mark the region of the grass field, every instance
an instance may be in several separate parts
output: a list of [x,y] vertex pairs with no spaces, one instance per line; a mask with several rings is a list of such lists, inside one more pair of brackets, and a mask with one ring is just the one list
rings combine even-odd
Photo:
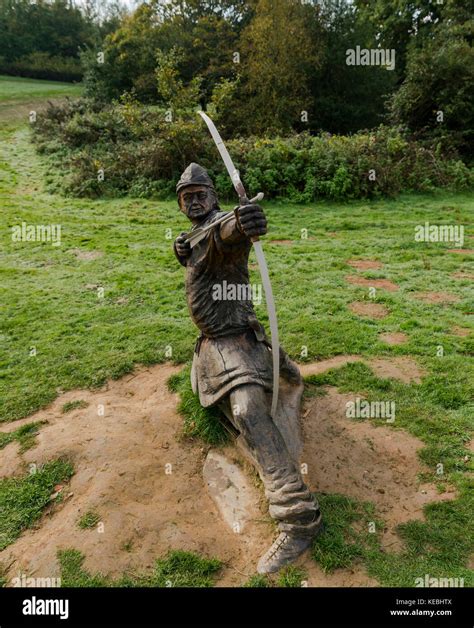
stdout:
[[0,75],[0,122],[3,125],[9,125],[18,123],[23,119],[26,123],[30,111],[44,107],[47,100],[79,96],[82,90],[82,86],[69,83],[39,80],[17,77]]
[[[2,285],[5,313],[2,343],[4,352],[2,390],[4,402],[1,421],[23,417],[52,400],[59,389],[97,385],[132,370],[134,364],[164,361],[166,348],[171,347],[173,360],[183,362],[191,358],[195,331],[186,311],[183,270],[175,260],[170,240],[188,226],[173,202],[156,202],[137,199],[101,200],[66,199],[41,192],[41,165],[28,141],[28,130],[22,128],[2,137],[3,168],[1,181]],[[446,252],[449,245],[417,243],[413,239],[414,225],[450,221],[468,225],[474,204],[467,196],[444,197],[411,197],[368,204],[298,206],[283,204],[266,205],[270,226],[265,246],[277,303],[283,342],[289,353],[298,360],[303,347],[308,347],[307,361],[345,353],[417,355],[425,366],[459,382],[467,378],[466,355],[473,340],[452,334],[452,327],[469,325],[469,313],[473,311],[471,280],[451,278],[452,273],[469,267],[469,256]],[[385,305],[390,312],[386,319],[375,321],[352,314],[347,305],[356,300],[370,300],[368,288],[348,284],[344,277],[355,273],[345,262],[358,257],[380,259],[384,270],[365,272],[368,278],[387,278],[401,286],[398,292],[377,291],[374,301]],[[12,242],[12,227],[23,224],[61,225],[61,246],[49,242]],[[448,291],[460,299],[449,307],[421,302],[412,297],[416,291]],[[406,331],[410,341],[400,347],[389,347],[378,340],[379,332]],[[275,238],[293,240],[293,245],[271,244]],[[442,361],[436,354],[438,345],[445,347]],[[266,317],[264,304],[256,307],[262,319]],[[258,270],[252,270],[251,282],[259,282]],[[308,240],[301,240],[301,229],[308,229]]]
[[[368,368],[353,364],[310,381],[314,387],[330,383],[344,390],[363,391],[376,397],[387,385],[399,407],[397,423],[426,442],[421,455],[433,470],[441,462],[446,470],[441,484],[449,483],[460,491],[460,499],[434,507],[426,523],[407,524],[403,533],[409,552],[403,563],[383,562],[373,548],[356,550],[381,582],[399,581],[387,571],[398,568],[411,576],[417,560],[425,561],[427,569],[463,575],[472,540],[466,458],[472,424],[474,372],[472,335],[457,335],[455,329],[472,330],[473,311],[472,254],[448,251],[453,244],[415,242],[414,227],[425,223],[465,225],[465,249],[472,248],[474,201],[470,195],[445,195],[411,196],[368,203],[296,205],[284,203],[264,203],[270,225],[264,244],[276,300],[282,343],[292,357],[301,362],[345,354],[372,356],[414,355],[427,374],[422,383],[407,385],[374,378]],[[50,195],[43,191],[43,167],[29,140],[29,129],[23,124],[13,123],[0,131],[0,224],[1,244],[0,421],[9,423],[47,405],[62,391],[78,387],[93,387],[131,371],[136,364],[150,364],[170,359],[183,364],[191,359],[196,332],[188,317],[184,295],[184,272],[172,253],[172,239],[188,226],[174,203],[135,199],[95,200],[73,199]],[[8,104],[76,92],[77,87],[0,77],[0,109]],[[12,241],[12,228],[23,225],[60,225],[61,242]],[[347,544],[337,536],[328,538],[323,556],[315,556],[320,562],[339,565]],[[389,315],[378,320],[354,314],[348,306],[355,301],[385,305]],[[394,281],[400,289],[392,292],[349,283],[347,275]],[[358,272],[346,264],[349,259],[380,260],[381,269]],[[450,293],[452,303],[425,302],[416,297],[418,292]],[[392,347],[379,340],[380,333],[405,332],[408,342]],[[352,506],[330,499],[326,508],[335,521]],[[266,323],[265,304],[256,307],[259,317]],[[258,270],[252,269],[251,282],[259,283]]]
[[61,96],[78,96],[81,92],[81,86],[68,83],[30,79],[21,77],[8,76],[2,75],[0,78],[0,103],[13,102],[30,101],[36,98],[44,99]]

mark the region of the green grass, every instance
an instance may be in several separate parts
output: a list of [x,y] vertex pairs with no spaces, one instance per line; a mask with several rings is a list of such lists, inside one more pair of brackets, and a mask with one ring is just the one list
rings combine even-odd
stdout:
[[81,85],[69,83],[52,81],[39,80],[12,76],[0,75],[0,103],[23,102],[28,102],[34,99],[44,99],[62,96],[79,96],[82,91]]
[[67,413],[72,411],[76,409],[81,409],[85,408],[89,405],[86,401],[82,400],[73,400],[75,401],[68,402],[64,404],[63,405],[61,409],[62,413]]
[[428,573],[430,577],[443,578],[464,578],[464,586],[474,586],[474,572],[466,567],[467,560],[473,548],[474,533],[472,520],[473,500],[471,488],[466,481],[457,484],[462,496],[456,501],[429,504],[424,509],[426,521],[410,521],[397,527],[405,546],[401,552],[388,552],[380,545],[380,534],[384,523],[375,517],[373,505],[355,500],[342,495],[318,495],[325,522],[324,531],[313,542],[312,555],[325,572],[330,572],[340,568],[350,568],[356,565],[363,565],[369,575],[385,586],[414,587],[417,579]]
[[204,558],[192,552],[178,551],[171,551],[162,559],[156,561],[153,571],[147,574],[129,573],[115,580],[101,574],[92,574],[83,568],[84,556],[77,549],[59,550],[58,555],[61,573],[61,586],[67,587],[213,587],[216,575],[221,568],[221,562],[214,558]]
[[34,473],[30,473],[22,477],[4,478],[0,479],[0,551],[16,540],[23,530],[31,526],[40,518],[44,508],[51,501],[50,497],[56,484],[68,481],[74,472],[71,465],[68,461],[59,460],[47,463]]
[[245,588],[270,588],[272,585],[270,578],[266,575],[259,574],[255,574],[250,577],[242,586]]
[[307,576],[304,570],[296,566],[290,565],[282,569],[276,574],[269,575],[257,574],[251,576],[242,586],[245,588],[269,588],[273,587],[292,588],[299,588],[305,585],[305,583]]
[[8,581],[7,573],[7,569],[5,565],[2,563],[0,563],[0,588],[5,587]]
[[[342,392],[352,392],[370,401],[394,400],[396,404],[396,421],[389,425],[394,429],[406,429],[426,443],[418,453],[429,469],[421,479],[437,484],[441,491],[454,486],[460,495],[456,500],[429,504],[424,509],[425,521],[411,521],[401,525],[397,530],[405,545],[404,551],[394,553],[383,551],[377,534],[368,532],[369,521],[376,521],[376,531],[382,530],[383,522],[375,520],[373,505],[360,503],[345,496],[327,495],[318,496],[325,521],[325,530],[313,545],[313,558],[327,571],[362,563],[369,574],[384,585],[414,587],[415,579],[428,574],[433,577],[453,577],[464,578],[466,584],[473,581],[473,572],[465,567],[474,548],[474,527],[472,521],[474,502],[472,484],[468,472],[472,468],[470,452],[467,447],[472,430],[472,388],[474,380],[468,359],[461,370],[452,357],[433,363],[431,374],[423,379],[421,384],[405,384],[397,380],[377,378],[368,366],[356,362],[306,379],[309,394],[319,394],[326,385],[336,386]],[[375,425],[385,425],[385,419],[373,419]],[[442,475],[438,474],[438,464],[442,464]]]
[[324,517],[324,531],[313,541],[312,556],[319,563],[324,571],[329,572],[339,568],[348,568],[355,562],[365,557],[368,550],[378,547],[378,535],[381,529],[381,523],[376,520],[373,505],[369,503],[360,503],[343,495],[317,495]]
[[[47,101],[58,101],[68,97],[78,97],[82,92],[82,85],[76,84],[31,79],[20,77],[0,76],[0,126],[5,132],[14,130],[20,123],[29,124],[31,111],[39,112],[47,106]],[[1,136],[0,141],[4,141]]]
[[199,437],[211,445],[216,446],[224,444],[229,441],[229,434],[224,427],[221,420],[222,416],[221,412],[217,408],[211,407],[205,408],[200,405],[198,396],[193,393],[190,381],[190,368],[184,368],[181,372],[170,377],[168,381],[168,388],[173,392],[179,393],[180,397],[180,402],[178,406],[178,410],[183,417],[183,435],[189,437]]
[[22,453],[33,446],[35,443],[35,437],[38,433],[40,426],[46,424],[46,421],[38,421],[26,424],[15,430],[0,433],[0,449],[4,448],[8,443],[15,441],[19,441],[20,446],[19,452]]
[[[20,418],[52,402],[59,389],[97,386],[131,371],[136,363],[147,364],[166,361],[171,348],[171,361],[185,362],[191,359],[196,332],[186,310],[183,269],[176,263],[166,229],[176,236],[187,224],[173,203],[135,199],[97,200],[65,199],[42,192],[41,164],[28,141],[27,130],[3,133],[1,148],[5,164],[0,176],[0,212],[2,301],[6,304],[0,351],[0,394],[4,400],[0,421]],[[447,253],[447,245],[421,245],[413,241],[413,226],[427,220],[434,222],[452,220],[468,225],[474,203],[468,196],[445,197],[413,197],[370,203],[302,206],[277,204],[266,205],[271,227],[264,244],[274,287],[283,344],[292,356],[299,359],[304,346],[308,349],[307,361],[344,353],[371,355],[417,355],[430,371],[440,362],[435,353],[440,343],[457,371],[463,371],[473,340],[452,335],[452,326],[470,326],[467,313],[472,310],[472,289],[468,280],[453,280],[450,273],[468,267],[469,256]],[[391,309],[388,317],[379,322],[352,315],[347,306],[354,300],[368,299],[367,289],[345,283],[345,275],[357,272],[347,266],[345,260],[356,257],[379,258],[386,266],[376,273],[400,284],[401,290],[395,294],[378,291],[376,300]],[[11,227],[24,221],[28,224],[62,224],[62,244],[57,248],[48,243],[11,241]],[[448,306],[426,304],[411,298],[411,290],[448,290],[461,298],[459,303]],[[379,332],[403,329],[409,336],[408,344],[391,348],[378,341]],[[102,256],[92,260],[79,260],[70,250],[100,251]],[[271,245],[275,237],[295,239],[294,246]],[[308,228],[312,240],[298,240],[301,228]],[[259,315],[266,323],[265,304],[256,307]],[[252,270],[251,282],[259,282],[258,271]],[[105,288],[101,299],[94,286]],[[338,239],[326,235],[334,230],[339,233]],[[36,347],[36,357],[30,357],[30,348]],[[422,259],[429,260],[430,270],[426,269]]]
[[78,524],[79,529],[89,529],[94,528],[101,519],[100,515],[92,511],[88,511],[79,519]]
[[280,571],[277,582],[278,586],[286,588],[299,588],[303,586],[307,576],[304,570],[293,565],[289,565]]

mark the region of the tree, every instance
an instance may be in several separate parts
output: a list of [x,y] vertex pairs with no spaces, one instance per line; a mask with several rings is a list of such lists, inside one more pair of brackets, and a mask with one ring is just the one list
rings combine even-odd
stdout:
[[350,66],[346,64],[347,50],[355,49],[358,44],[361,48],[374,46],[374,27],[353,5],[341,0],[332,0],[324,3],[318,19],[312,26],[314,34],[322,43],[321,65],[311,76],[310,88],[314,104],[314,112],[309,121],[309,128],[316,132],[321,130],[333,133],[350,133],[361,129],[377,127],[386,115],[385,100],[395,87],[396,79],[395,73],[379,66]]
[[154,2],[140,5],[131,16],[125,18],[119,28],[107,37],[103,46],[105,63],[98,67],[92,55],[83,57],[87,68],[86,85],[88,93],[106,99],[116,98],[126,91],[133,90],[141,102],[156,102],[161,100],[156,88],[155,68],[157,51],[168,53],[175,48],[181,50],[177,72],[185,85],[191,82],[196,75],[202,77],[202,91],[205,98],[209,98],[215,85],[224,78],[232,78],[234,71],[231,54],[237,45],[238,20],[233,5],[241,6],[242,2],[223,2],[228,11],[223,10],[221,3],[195,1],[186,3],[173,0],[165,4]]
[[355,0],[364,19],[371,23],[374,28],[374,43],[379,43],[383,48],[395,49],[397,58],[396,69],[397,76],[401,79],[405,77],[406,61],[409,47],[416,38],[418,42],[440,21],[442,5],[432,0]]
[[54,0],[50,2],[38,0],[34,4],[28,0],[0,0],[0,53],[6,62],[13,61],[35,52],[47,53],[56,56],[78,59],[81,46],[92,41],[93,28],[91,23],[86,19],[80,9],[66,0]]
[[312,5],[307,5],[297,0],[259,0],[252,20],[242,35],[241,51],[242,69],[242,93],[240,97],[241,117],[250,132],[261,134],[287,132],[299,123],[303,112],[308,110],[311,105],[309,86],[309,76],[318,63],[318,51],[316,42],[312,40],[308,27],[308,22],[315,9]]
[[473,104],[474,88],[474,52],[470,43],[470,19],[463,24],[457,24],[452,21],[446,21],[438,25],[428,40],[420,47],[414,47],[409,51],[406,78],[398,92],[394,94],[391,104],[392,120],[396,123],[405,125],[419,138],[439,139],[446,149],[454,147],[467,154],[471,148],[474,134],[474,108]]

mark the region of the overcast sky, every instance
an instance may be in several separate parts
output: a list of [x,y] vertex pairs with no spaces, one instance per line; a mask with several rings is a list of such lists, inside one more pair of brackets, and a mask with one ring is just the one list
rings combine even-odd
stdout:
[[[141,0],[118,0],[119,3],[123,5],[130,10],[134,8],[139,4]],[[97,6],[101,9],[107,8],[107,5],[114,4],[114,0],[95,0]],[[82,5],[86,4],[86,0],[74,0],[76,5]]]

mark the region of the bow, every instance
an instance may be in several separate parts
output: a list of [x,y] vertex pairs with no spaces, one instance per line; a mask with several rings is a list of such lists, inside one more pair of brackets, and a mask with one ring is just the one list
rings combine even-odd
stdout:
[[[271,283],[267,265],[262,246],[258,236],[251,238],[254,247],[264,289],[271,334],[272,361],[273,363],[273,390],[271,410],[271,416],[275,419],[277,409],[279,385],[279,362],[280,350],[278,329],[276,311]],[[249,201],[238,171],[235,167],[220,135],[211,119],[202,111],[198,112],[205,122],[208,128],[230,176],[235,189],[239,197],[240,206],[259,200],[264,197],[261,193],[251,201]],[[216,222],[211,225],[215,226]]]

